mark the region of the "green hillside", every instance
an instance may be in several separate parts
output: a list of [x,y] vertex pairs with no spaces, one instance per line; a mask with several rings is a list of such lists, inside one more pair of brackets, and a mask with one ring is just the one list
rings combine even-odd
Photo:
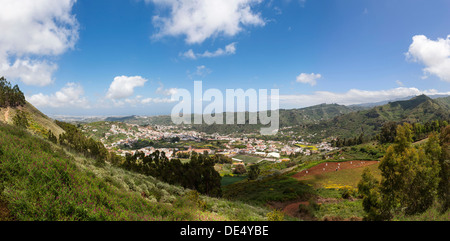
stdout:
[[26,101],[23,92],[19,89],[18,85],[13,86],[4,77],[0,77],[0,123],[15,124],[21,123],[21,125],[26,125],[31,132],[45,136],[51,131],[53,134],[58,135],[64,132],[56,123]]
[[0,212],[0,220],[265,220],[268,209],[235,202],[228,201],[196,194],[190,190],[166,184],[152,177],[141,175],[112,166],[108,163],[99,166],[96,161],[51,143],[20,128],[0,123],[0,209],[5,211]]
[[[291,127],[301,125],[312,124],[331,119],[338,116],[362,109],[358,107],[351,107],[335,104],[322,104],[309,107],[297,109],[280,109],[279,114],[280,128]],[[219,133],[223,134],[244,133],[259,133],[260,129],[265,126],[258,124],[249,124],[249,115],[247,111],[245,114],[245,124],[235,124],[223,125],[215,124],[209,125],[205,124],[197,125],[191,125],[191,128],[195,130],[207,133]],[[234,123],[237,123],[237,116],[235,113],[235,119]]]
[[[335,104],[324,104],[298,109],[282,109],[279,111],[280,121],[280,128],[301,136],[312,141],[317,141],[330,136],[339,136],[345,138],[355,137],[363,133],[370,136],[379,131],[383,124],[390,121],[397,122],[426,122],[432,120],[446,120],[450,119],[450,97],[444,97],[433,99],[423,95],[406,100],[390,102],[388,104],[377,106],[370,108],[359,106],[346,106]],[[214,133],[227,134],[258,133],[263,126],[260,124],[250,125],[248,111],[245,114],[245,124],[214,124],[189,125],[190,129],[211,134]],[[112,118],[107,119],[111,121],[118,121],[136,124],[151,124],[168,125],[172,124],[170,116],[139,117],[135,116],[130,117]],[[237,118],[235,114],[235,123]]]
[[293,130],[305,136],[315,134],[315,140],[332,136],[338,136],[344,138],[356,137],[362,133],[369,136],[373,135],[380,130],[384,123],[392,121],[395,122],[408,122],[412,123],[421,122],[427,122],[433,120],[450,120],[450,109],[445,105],[443,100],[434,100],[424,95],[421,95],[405,101],[398,101],[366,110],[357,111],[337,116],[332,119],[315,124],[300,125]]

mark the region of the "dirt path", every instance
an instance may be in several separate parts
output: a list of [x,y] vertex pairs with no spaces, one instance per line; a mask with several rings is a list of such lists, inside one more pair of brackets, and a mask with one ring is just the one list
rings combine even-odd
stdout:
[[350,169],[368,166],[373,165],[378,163],[378,161],[347,161],[343,162],[327,162],[319,164],[307,170],[304,170],[293,175],[292,177],[293,177],[299,180],[305,180],[316,175],[317,175],[330,172],[334,172],[346,169]]
[[4,119],[6,123],[8,123],[10,108],[11,107],[7,107],[4,115]]

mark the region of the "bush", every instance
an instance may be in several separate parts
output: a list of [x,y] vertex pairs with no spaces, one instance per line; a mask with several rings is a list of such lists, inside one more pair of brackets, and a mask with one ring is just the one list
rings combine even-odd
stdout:
[[243,174],[247,172],[244,165],[236,165],[235,170],[234,168],[233,174]]
[[298,211],[301,214],[308,215],[308,216],[312,214],[311,210],[309,206],[304,204],[299,204]]
[[200,196],[199,192],[195,190],[191,190],[193,191],[189,191],[185,196],[187,200],[194,204],[199,208],[202,210],[206,210],[207,206],[207,202],[201,199]]
[[25,128],[25,129],[29,127],[29,123],[26,115],[25,112],[21,111],[18,111],[16,115],[13,118],[14,125],[18,126],[19,127]]
[[267,213],[266,216],[269,222],[270,221],[283,221],[284,219],[284,213],[282,211],[278,210],[274,210],[274,211]]
[[354,190],[346,188],[342,189],[342,192],[341,197],[344,199],[349,199],[353,197],[356,197],[357,196],[357,192]]

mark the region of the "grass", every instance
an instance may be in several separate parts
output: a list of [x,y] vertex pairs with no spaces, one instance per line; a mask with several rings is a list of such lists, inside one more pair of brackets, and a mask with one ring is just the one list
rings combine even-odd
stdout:
[[276,201],[285,201],[303,198],[306,200],[314,193],[314,189],[310,186],[301,182],[287,175],[281,175],[268,178],[258,181],[246,181],[228,185],[223,187],[224,197],[225,197],[231,200],[236,200],[257,205],[263,205],[269,202]]
[[252,164],[257,162],[263,160],[263,158],[259,157],[252,156],[239,154],[239,155],[234,156],[233,158],[241,160],[246,163]]
[[335,203],[328,203],[320,204],[320,208],[314,212],[314,216],[320,220],[327,218],[347,219],[346,220],[353,218],[361,218],[365,216],[365,213],[362,206],[362,200],[351,201],[349,200],[340,200]]
[[424,212],[425,213],[410,216],[400,215],[395,216],[393,219],[395,221],[437,221],[435,220],[444,221],[450,221],[450,209],[445,212],[441,212],[438,204],[436,204],[430,208]]
[[243,180],[247,179],[247,176],[223,176],[221,180],[221,185],[224,186],[239,182]]
[[341,170],[337,172],[330,172],[319,175],[316,175],[310,179],[304,181],[316,187],[335,188],[342,188],[347,187],[352,188],[356,188],[361,178],[362,172],[363,174],[364,169],[368,168],[376,179],[381,180],[381,172],[378,168],[379,164],[375,164],[366,167],[362,167],[351,169],[347,169]]
[[107,164],[99,167],[95,161],[64,149],[41,138],[31,135],[26,131],[12,126],[0,124],[0,198],[5,205],[10,215],[16,220],[46,220],[50,221],[59,220],[63,221],[78,220],[82,221],[141,220],[165,220],[169,221],[186,220],[266,220],[266,214],[271,210],[261,207],[254,207],[247,204],[202,196],[205,205],[200,208],[184,197],[190,190],[160,182],[154,178],[129,172]]

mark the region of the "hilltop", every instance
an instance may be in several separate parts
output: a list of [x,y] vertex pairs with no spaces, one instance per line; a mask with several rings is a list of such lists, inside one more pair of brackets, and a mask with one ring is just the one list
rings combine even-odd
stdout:
[[435,120],[450,120],[450,112],[449,105],[444,104],[449,102],[450,97],[439,98],[434,100],[425,95],[420,95],[408,100],[391,102],[385,105],[374,107],[370,109],[353,112],[334,117],[333,119],[323,121],[317,124],[312,124],[299,126],[292,129],[304,135],[311,134],[316,134],[316,139],[324,138],[332,136],[339,136],[343,138],[347,138],[354,137],[363,133],[366,135],[371,136],[381,129],[382,125],[388,122],[407,122],[411,123],[424,122]]
[[29,125],[30,130],[36,133],[41,133],[42,135],[46,135],[49,129],[54,135],[58,136],[65,131],[55,123],[56,122],[44,114],[28,102],[26,102],[23,106],[13,107],[0,108],[0,122],[8,124],[14,124],[13,118],[21,111],[26,115]]
[[21,124],[28,126],[31,131],[43,135],[47,135],[50,130],[53,134],[58,136],[64,132],[56,123],[33,106],[28,102],[26,101],[23,93],[17,85],[13,86],[2,76],[0,79],[0,122],[8,124],[18,124],[14,122],[21,122]]

